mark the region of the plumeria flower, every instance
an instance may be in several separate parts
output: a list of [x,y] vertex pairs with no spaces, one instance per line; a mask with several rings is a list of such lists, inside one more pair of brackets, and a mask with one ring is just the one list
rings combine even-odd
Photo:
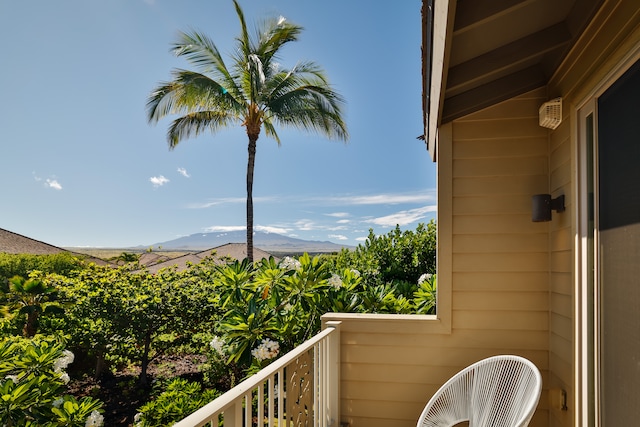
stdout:
[[60,375],[60,379],[66,384],[68,384],[70,380],[70,376],[65,372]]
[[279,265],[280,267],[281,268],[289,270],[296,270],[300,269],[301,265],[300,261],[299,261],[294,258],[288,256],[284,258],[283,258]]
[[85,427],[100,427],[103,425],[104,421],[104,417],[97,410],[93,410],[87,419],[86,424],[85,422]]
[[275,358],[279,352],[279,343],[266,338],[262,340],[260,345],[251,351],[252,356],[256,358],[259,361]]
[[210,341],[210,346],[214,351],[216,353],[219,355],[224,355],[224,347],[225,343],[220,337],[216,336]]
[[55,361],[53,365],[54,371],[54,372],[61,373],[63,369],[64,369],[70,364],[74,361],[75,356],[72,352],[68,350],[64,350],[62,356]]
[[333,288],[338,289],[342,286],[342,280],[337,274],[333,273],[332,272],[332,276],[328,279],[328,282]]
[[422,274],[418,280],[418,284],[420,285],[426,281],[428,281],[431,279],[432,275],[427,273],[423,274]]
[[5,379],[9,379],[12,380],[13,383],[16,384],[18,383],[19,379],[18,375],[7,375],[6,374]]

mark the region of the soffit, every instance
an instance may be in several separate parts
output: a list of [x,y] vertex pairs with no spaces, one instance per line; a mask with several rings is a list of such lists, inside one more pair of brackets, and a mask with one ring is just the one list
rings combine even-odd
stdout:
[[441,94],[439,122],[444,123],[547,84],[550,78],[601,4],[603,0],[457,0],[449,0],[456,5],[448,9],[455,15],[447,49],[448,55],[443,71],[444,90]]

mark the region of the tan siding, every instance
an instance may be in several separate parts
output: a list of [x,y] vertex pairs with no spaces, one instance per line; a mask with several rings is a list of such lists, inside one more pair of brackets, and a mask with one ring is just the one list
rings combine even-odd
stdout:
[[498,233],[502,234],[507,233],[520,234],[523,239],[526,238],[527,233],[538,233],[546,229],[546,224],[534,223],[531,220],[531,212],[526,214],[496,215],[480,215],[476,216],[466,215],[459,215],[454,217],[453,226],[454,234],[487,234]]
[[[537,112],[537,107],[532,117],[499,119],[497,116],[494,120],[475,120],[471,119],[454,121],[453,126],[454,137],[456,141],[473,140],[487,140],[525,138],[531,138],[546,139],[547,131],[538,125]],[[454,146],[454,159],[457,153]]]
[[630,47],[637,39],[635,33],[640,22],[640,11],[636,0],[604,1],[604,6],[580,40],[576,43],[567,59],[557,71],[550,84],[551,93],[562,94],[566,101],[573,100],[579,100],[593,90],[594,86],[600,83],[610,71],[628,52]]
[[460,292],[465,291],[480,291],[484,290],[493,292],[512,291],[548,291],[548,272],[528,272],[524,274],[520,272],[456,272],[453,277],[453,281],[456,285],[456,291]]
[[[341,421],[350,423],[352,427],[364,426],[411,427],[415,426],[417,418],[431,395],[447,380],[463,367],[483,358],[502,353],[519,354],[532,360],[542,370],[545,381],[548,364],[547,342],[548,333],[544,312],[520,311],[494,313],[490,310],[453,312],[455,326],[451,334],[423,333],[425,320],[418,322],[411,320],[411,316],[357,316],[331,313],[324,316],[324,320],[341,320]],[[536,427],[545,426],[546,416],[541,415],[547,408],[545,391],[536,417],[531,426]],[[521,328],[512,328],[517,323]]]
[[[328,315],[342,321],[341,416],[354,427],[412,427],[427,400],[440,385],[461,368],[481,358],[500,353],[515,353],[530,358],[543,371],[544,389],[532,426],[570,427],[576,425],[574,281],[576,222],[576,159],[575,110],[640,40],[640,14],[637,0],[604,0],[604,6],[547,86],[439,127],[441,145],[438,151],[438,237],[439,311],[437,320],[423,320],[382,318],[379,322],[348,315]],[[530,217],[530,196],[538,193],[565,194],[566,213],[554,213],[551,223],[532,223]],[[538,126],[537,108],[549,98],[563,96],[563,123],[556,131],[549,131]],[[569,409],[564,412],[548,400],[551,389],[566,389]]]
[[515,176],[522,175],[528,176],[535,175],[547,169],[548,161],[547,157],[521,157],[513,158],[513,157],[497,163],[495,159],[460,159],[455,162],[454,169],[454,175],[458,178],[467,177]]
[[[452,123],[447,129],[453,145],[439,149],[438,168],[448,168],[439,172],[438,221],[439,229],[439,256],[452,256],[444,265],[439,263],[439,292],[449,292],[451,309],[439,308],[440,321],[451,320],[450,332],[418,332],[419,323],[394,326],[391,320],[386,325],[358,321],[348,316],[341,327],[343,344],[342,381],[344,392],[341,397],[343,421],[349,421],[352,427],[369,426],[414,426],[418,415],[431,394],[445,381],[462,368],[480,359],[497,354],[519,354],[534,360],[547,379],[549,332],[549,224],[531,222],[531,198],[533,194],[549,192],[548,132],[538,126],[537,108],[546,100],[545,91],[537,90]],[[546,426],[546,389],[532,426]],[[505,112],[518,113],[505,120],[500,118]],[[389,421],[389,411],[400,419]],[[450,180],[442,181],[449,173]]]
[[[537,312],[528,311],[524,312],[520,311],[498,311],[491,313],[479,310],[479,308],[475,306],[471,309],[462,310],[458,309],[453,317],[453,327],[457,329],[468,329],[479,328],[487,330],[548,330],[549,325],[549,321],[546,307],[544,310]],[[546,306],[546,298],[544,306]]]
[[456,159],[489,157],[496,158],[506,157],[509,158],[515,157],[542,156],[546,156],[547,149],[544,143],[545,138],[535,138],[527,137],[523,138],[514,138],[484,141],[479,145],[477,140],[464,140],[456,142],[455,155]]
[[550,190],[554,195],[566,194],[567,213],[558,216],[558,221],[554,221],[550,231],[551,280],[550,299],[550,375],[549,379],[550,387],[567,389],[569,411],[550,410],[549,425],[568,427],[574,425],[576,404],[573,386],[575,382],[574,361],[575,357],[574,318],[575,295],[573,290],[575,257],[572,240],[577,228],[574,211],[576,198],[572,191],[575,186],[575,172],[577,161],[574,157],[576,136],[571,134],[577,126],[572,121],[576,112],[570,108],[593,93],[596,87],[627,54],[631,46],[640,41],[640,12],[637,1],[629,0],[606,1],[601,11],[574,47],[549,84],[549,91],[553,96],[562,95],[565,107],[563,124],[550,137]]
[[527,313],[533,311],[542,311],[546,312],[548,309],[548,293],[544,292],[501,292],[498,294],[485,291],[477,292],[465,292],[454,292],[453,297],[453,309],[461,311],[468,310],[486,310],[491,315],[496,314],[496,320],[503,318],[498,315],[499,311],[504,311],[511,313],[515,310],[521,310]]
[[[476,234],[458,235],[454,236],[453,242],[456,253],[465,253],[472,252],[481,253],[486,252],[490,253],[503,252],[507,252],[511,253],[518,252],[542,252],[547,250],[548,242],[547,234],[537,233],[539,234],[529,234],[523,239],[521,235],[507,234],[492,234],[488,235],[480,234]],[[532,202],[528,199],[529,209]]]
[[507,180],[502,177],[487,177],[453,178],[453,189],[458,197],[469,195],[477,196],[480,195],[494,195],[517,194],[523,195],[528,194],[534,194],[548,191],[548,175],[546,170],[534,176],[517,176]]

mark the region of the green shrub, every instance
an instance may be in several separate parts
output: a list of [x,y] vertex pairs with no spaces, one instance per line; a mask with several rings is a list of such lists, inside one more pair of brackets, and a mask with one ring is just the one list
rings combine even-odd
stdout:
[[0,341],[0,425],[12,427],[34,425],[50,427],[59,426],[102,426],[102,417],[101,413],[102,402],[88,397],[77,401],[73,396],[63,394],[64,385],[70,380],[65,370],[69,363],[73,362],[73,353],[63,349],[63,345],[57,338],[38,336],[30,339],[16,337]]
[[155,391],[163,390],[149,402],[139,408],[139,412],[134,419],[134,427],[157,427],[170,426],[211,401],[221,394],[215,390],[203,389],[199,383],[195,382],[190,382],[181,378],[172,379],[168,384],[160,383],[153,387]]
[[17,276],[28,277],[31,272],[35,270],[41,271],[47,273],[56,273],[65,275],[76,269],[83,268],[84,262],[80,256],[66,252],[62,252],[55,254],[40,255],[26,254],[16,254],[0,253],[0,283],[7,280],[12,277]]
[[436,274],[436,224],[433,220],[426,224],[419,224],[415,231],[401,231],[399,226],[385,235],[376,236],[371,229],[365,243],[357,246],[354,250],[343,249],[334,260],[336,267],[339,271],[347,268],[359,271],[365,284],[376,285],[398,282],[410,283],[415,285],[420,277],[424,274]]

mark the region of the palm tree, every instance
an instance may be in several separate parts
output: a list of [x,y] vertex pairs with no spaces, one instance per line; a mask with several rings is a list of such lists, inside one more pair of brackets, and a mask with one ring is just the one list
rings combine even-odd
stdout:
[[185,58],[201,71],[197,72],[181,69],[173,70],[171,81],[162,83],[152,92],[147,103],[148,121],[154,123],[168,115],[178,115],[168,129],[168,148],[173,149],[183,140],[206,131],[215,132],[232,125],[245,126],[248,139],[248,157],[246,183],[247,196],[246,209],[247,254],[249,262],[253,262],[253,206],[252,193],[257,140],[263,127],[267,136],[274,138],[280,146],[280,140],[276,132],[276,125],[289,126],[322,134],[332,139],[347,141],[348,131],[342,117],[343,98],[331,88],[323,70],[313,62],[301,62],[289,70],[281,68],[277,62],[279,50],[288,43],[297,40],[303,28],[287,21],[283,18],[268,20],[257,30],[255,38],[249,36],[242,8],[233,0],[241,27],[241,33],[237,40],[237,49],[228,68],[213,41],[199,32],[181,33],[171,50],[176,56]]
[[45,283],[41,280],[33,278],[26,279],[20,276],[14,276],[0,287],[0,303],[7,303],[6,308],[13,309],[20,315],[25,315],[23,329],[23,335],[26,337],[32,337],[37,333],[38,327],[39,319],[42,314],[59,314],[64,310],[55,302],[56,296],[56,290],[55,286]]

